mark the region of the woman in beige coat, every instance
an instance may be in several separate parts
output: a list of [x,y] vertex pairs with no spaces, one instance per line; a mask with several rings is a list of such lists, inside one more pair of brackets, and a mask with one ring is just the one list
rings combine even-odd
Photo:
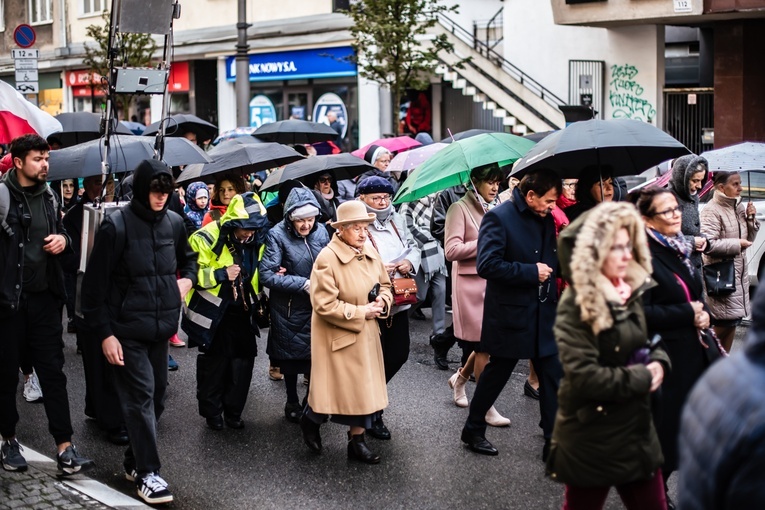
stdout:
[[313,309],[311,324],[311,381],[306,409],[300,421],[304,441],[309,448],[317,453],[322,452],[320,425],[331,416],[332,421],[349,426],[348,458],[372,464],[380,462],[380,457],[368,449],[363,433],[387,406],[388,401],[379,326],[375,319],[388,316],[392,302],[391,283],[382,261],[375,250],[365,245],[367,237],[367,226],[375,219],[358,200],[342,203],[337,209],[337,221],[330,224],[337,230],[330,242],[318,255],[310,277],[310,296]]
[[705,265],[733,258],[735,270],[735,292],[727,296],[708,296],[707,303],[711,313],[714,330],[726,351],[730,351],[737,326],[743,317],[749,316],[749,285],[748,264],[746,249],[752,245],[759,229],[759,224],[755,218],[756,208],[751,202],[745,205],[739,201],[742,190],[740,174],[734,172],[716,172],[714,176],[714,196],[700,213],[701,233],[707,238],[708,248],[702,256]]
[[[462,366],[449,380],[449,385],[453,390],[455,404],[460,407],[468,407],[468,401],[465,390],[465,386],[471,373],[478,380],[489,359],[488,354],[481,352],[480,343],[483,315],[486,281],[478,275],[476,265],[478,235],[481,222],[485,213],[500,204],[499,185],[504,175],[498,166],[492,165],[487,167],[477,167],[470,172],[471,183],[464,197],[450,206],[446,216],[444,249],[447,260],[452,261],[452,306],[454,333],[463,351]],[[486,422],[493,426],[506,426],[510,424],[510,420],[500,415],[492,405],[486,416]]]

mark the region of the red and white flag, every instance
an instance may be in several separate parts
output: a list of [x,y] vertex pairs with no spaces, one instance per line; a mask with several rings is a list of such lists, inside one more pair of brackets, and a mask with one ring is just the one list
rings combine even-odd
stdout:
[[62,124],[49,114],[43,111],[27,100],[9,84],[4,81],[0,80],[0,143],[7,144],[17,137],[29,133],[35,133],[45,138],[53,133],[62,131]]

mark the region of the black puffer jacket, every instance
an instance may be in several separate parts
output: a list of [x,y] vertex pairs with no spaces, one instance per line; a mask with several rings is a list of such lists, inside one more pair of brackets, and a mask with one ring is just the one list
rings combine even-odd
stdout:
[[[197,254],[189,248],[181,217],[166,208],[158,212],[152,211],[149,204],[150,181],[162,173],[170,175],[170,171],[162,162],[147,160],[139,165],[134,175],[134,194],[129,206],[106,217],[99,228],[82,284],[82,307],[85,317],[100,341],[110,336],[147,341],[166,341],[177,332],[181,306],[176,274],[197,282]],[[121,221],[122,227],[114,226]]]
[[[260,265],[263,285],[270,289],[271,326],[269,332],[267,352],[271,358],[281,360],[310,360],[310,327],[312,310],[309,293],[306,284],[311,274],[313,264],[320,251],[329,243],[329,236],[325,227],[317,221],[308,236],[304,238],[296,233],[288,217],[290,212],[303,205],[310,204],[318,208],[318,204],[312,192],[305,188],[294,188],[285,203],[285,219],[272,228],[267,237],[265,253]],[[286,268],[286,274],[282,276],[277,273],[280,267]]]

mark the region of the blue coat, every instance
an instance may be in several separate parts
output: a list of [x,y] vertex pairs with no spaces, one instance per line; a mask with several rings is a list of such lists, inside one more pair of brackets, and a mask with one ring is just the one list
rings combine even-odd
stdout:
[[759,289],[755,299],[752,315],[754,321],[745,341],[745,346],[732,354],[730,358],[717,361],[699,380],[690,394],[682,416],[679,444],[680,464],[678,484],[678,508],[684,510],[696,510],[760,508],[765,504],[765,484],[762,477],[765,472],[765,361],[765,292]]
[[[319,253],[329,242],[329,236],[324,225],[317,221],[308,236],[304,238],[296,233],[287,215],[296,208],[309,203],[319,208],[317,201],[310,190],[303,188],[297,188],[290,193],[285,205],[285,219],[274,226],[268,233],[264,255],[260,263],[262,284],[269,289],[271,325],[268,338],[267,353],[271,358],[279,360],[310,360],[310,326],[312,311],[309,293],[305,286],[310,276],[314,262]],[[286,275],[278,276],[279,266],[287,269]]]
[[[554,221],[551,214],[543,218],[529,209],[520,191],[516,187],[511,201],[506,202],[488,212],[484,217],[479,230],[477,265],[478,275],[487,280],[481,338],[481,348],[490,355],[498,357],[524,359],[557,355],[557,348],[552,330],[556,315],[557,297],[556,275],[558,268],[557,250]],[[544,285],[539,285],[537,262],[542,262],[553,269],[553,276]]]

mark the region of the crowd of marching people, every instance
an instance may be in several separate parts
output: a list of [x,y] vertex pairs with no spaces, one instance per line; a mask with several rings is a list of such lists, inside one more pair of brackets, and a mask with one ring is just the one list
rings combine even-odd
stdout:
[[[751,313],[746,255],[760,227],[752,204],[741,203],[741,178],[736,172],[714,174],[711,201],[699,211],[699,190],[710,179],[705,159],[691,155],[675,159],[668,188],[649,186],[630,194],[608,168],[585,167],[576,181],[544,168],[515,179],[496,164],[472,168],[468,183],[398,206],[392,200],[405,180],[387,171],[392,152],[374,145],[363,156],[373,168],[355,178],[338,182],[331,170],[282,184],[277,194],[264,194],[239,174],[219,174],[213,184],[196,180],[178,189],[167,165],[147,159],[133,173],[128,205],[104,216],[85,271],[78,283],[84,205],[104,198],[101,176],[86,178],[80,195],[76,179],[57,184],[57,195],[47,183],[49,145],[42,137],[27,134],[11,143],[13,167],[1,180],[11,199],[0,235],[0,316],[7,340],[0,342],[0,459],[5,470],[27,469],[17,438],[16,390],[21,369],[26,400],[43,402],[62,475],[86,472],[94,463],[74,446],[62,346],[63,327],[76,334],[87,386],[85,413],[96,420],[113,443],[127,445],[122,466],[143,500],[153,505],[174,500],[162,476],[156,424],[164,410],[171,346],[196,348],[196,394],[199,414],[211,430],[241,429],[262,330],[272,378],[285,381],[284,415],[312,452],[322,453],[322,424],[329,420],[348,426],[347,457],[370,465],[382,461],[369,438],[391,441],[399,424],[383,420],[389,401],[387,386],[407,361],[410,349],[410,320],[429,306],[434,366],[448,371],[447,353],[456,345],[461,353],[459,369],[444,376],[455,405],[469,410],[460,438],[473,453],[497,456],[486,429],[511,425],[512,409],[497,410],[494,405],[520,360],[531,360],[523,394],[538,401],[544,444],[540,455],[548,476],[565,485],[565,510],[601,508],[613,486],[628,509],[676,508],[667,493],[667,478],[679,471],[678,503],[684,508],[724,508],[725,493],[700,493],[686,473],[704,470],[698,429],[708,419],[702,400],[722,390],[708,385],[734,362],[747,369],[744,359],[728,360],[697,385],[712,364],[730,351],[737,326]],[[732,292],[712,287],[701,277],[705,266],[727,267],[736,283]],[[744,476],[735,479],[735,502],[763,496]],[[746,355],[762,357],[761,339],[754,336]],[[465,389],[475,380],[472,400]],[[301,397],[300,375],[308,388]],[[179,320],[186,342],[178,337]]]

